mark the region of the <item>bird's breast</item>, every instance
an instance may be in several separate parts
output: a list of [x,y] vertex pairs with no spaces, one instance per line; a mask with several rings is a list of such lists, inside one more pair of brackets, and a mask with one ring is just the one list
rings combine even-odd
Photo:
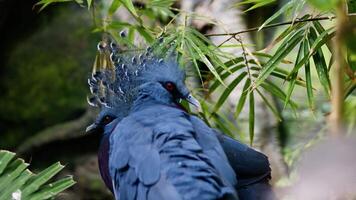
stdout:
[[113,192],[112,182],[111,179],[109,171],[109,149],[110,145],[109,140],[109,135],[104,135],[102,139],[101,144],[99,148],[98,156],[99,170],[102,178],[107,188],[110,189],[111,192]]

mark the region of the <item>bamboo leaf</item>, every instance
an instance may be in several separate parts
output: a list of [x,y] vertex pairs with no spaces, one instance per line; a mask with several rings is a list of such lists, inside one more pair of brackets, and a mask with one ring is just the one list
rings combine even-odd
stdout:
[[243,87],[243,88],[240,98],[236,107],[235,113],[234,115],[235,119],[237,119],[243,108],[245,104],[248,92],[248,88],[250,87],[251,82],[250,78],[248,78],[245,83]]
[[40,1],[39,2],[35,4],[35,6],[42,5],[40,9],[39,8],[39,12],[40,12],[44,9],[51,4],[56,3],[65,2],[69,2],[74,0],[42,0]]
[[254,138],[254,133],[255,117],[255,112],[254,108],[255,104],[254,99],[254,93],[253,91],[249,93],[249,133],[250,145],[252,146]]
[[[108,15],[109,17],[113,15],[116,11],[122,4],[120,0],[113,0],[108,10]],[[88,0],[90,1],[92,0]]]
[[[310,64],[308,60],[305,64],[305,75],[306,79],[307,91],[308,103],[311,110],[314,110],[314,101],[312,85],[311,73],[310,68]],[[304,53],[305,57],[306,57],[309,51],[309,49],[308,42],[305,42],[304,45]]]
[[190,55],[190,57],[193,62],[194,68],[195,66],[196,72],[197,72],[200,79],[202,82],[202,78],[200,70],[196,59],[195,60],[195,56],[191,46],[190,47],[189,43],[183,42],[187,45],[185,45]]
[[[241,65],[238,65],[230,69],[230,72],[226,72],[220,76],[221,78],[221,80],[225,80],[228,76],[237,71],[245,67],[245,65],[243,64],[239,64]],[[215,91],[218,87],[219,85],[220,87],[221,83],[219,80],[215,80],[211,86],[209,88],[209,92],[210,94]]]
[[[265,48],[266,50],[271,49],[278,43],[283,40],[292,32],[296,30],[300,30],[304,25],[305,27],[306,22],[304,23],[300,23],[294,24],[288,27],[279,35]],[[311,16],[307,14],[308,15],[304,15],[300,20],[304,20],[309,18]]]
[[297,64],[289,74],[290,75],[294,73],[300,69],[310,58],[312,56],[316,53],[317,49],[318,49],[323,45],[331,38],[335,35],[335,32],[329,34],[327,33],[334,29],[335,28],[331,28],[327,30],[322,34],[321,34],[315,39],[313,44],[311,46],[308,54],[304,56],[302,60]]
[[[313,21],[313,24],[315,28],[319,34],[323,34],[325,31],[325,30],[319,21]],[[330,52],[332,52],[332,48],[333,50],[332,46],[331,41],[330,39],[327,43],[326,41],[326,44]],[[329,37],[328,33],[327,35],[326,33],[326,37]]]
[[[329,94],[330,88],[330,83],[328,71],[327,67],[323,53],[321,46],[320,47],[316,49],[316,53],[313,56],[313,58],[318,76],[321,83],[327,95],[330,96],[330,92]],[[310,29],[310,37],[308,38],[309,40],[310,45],[314,44],[317,39],[317,35],[315,30],[312,26]],[[324,32],[327,38],[327,36],[328,36],[326,31]]]
[[133,4],[132,0],[120,0],[120,1],[131,14],[141,25],[142,23],[142,21],[138,15]]
[[278,111],[268,100],[262,93],[259,89],[256,89],[256,90],[260,96],[266,104],[267,106],[272,112],[279,121],[281,121],[282,120],[279,112]]
[[217,79],[218,80],[224,85],[224,84],[219,75],[212,64],[206,56],[198,46],[188,37],[186,37],[186,39],[194,50],[199,56],[201,61],[207,66],[210,71]]
[[[296,79],[298,75],[298,71],[295,72],[295,73],[291,75],[291,80],[289,82],[288,89],[285,101],[284,102],[284,109],[287,106],[291,96],[294,89],[294,87],[296,83]],[[296,64],[301,60],[304,50],[304,42],[301,42],[300,45],[297,55],[296,60]]]
[[[265,90],[269,92],[273,95],[280,99],[284,102],[286,98],[286,94],[277,86],[273,83],[267,80],[265,80],[261,85],[261,87],[265,89]],[[297,106],[298,105],[294,102],[290,100],[288,103],[294,111],[296,110]]]
[[299,43],[303,36],[302,35],[304,31],[305,30],[298,30],[298,31],[294,33],[291,37],[286,39],[277,50],[275,55],[269,60],[268,61],[261,71],[259,75],[255,81],[253,85],[253,88],[257,88],[274,70],[281,61],[284,58],[290,53],[295,46]]
[[151,33],[150,33],[142,26],[137,26],[136,29],[140,34],[148,43],[152,43],[154,40],[154,38]]
[[216,112],[222,105],[230,94],[242,80],[247,74],[247,72],[243,72],[237,77],[236,78],[236,79],[232,81],[224,91],[218,100],[218,101],[215,105],[213,112]]
[[289,1],[289,2],[282,6],[282,8],[281,8],[270,17],[259,27],[258,31],[259,31],[268,24],[274,20],[278,17],[286,12],[291,9],[294,4],[294,1]]
[[92,0],[87,0],[87,5],[89,10],[90,9],[92,2]]
[[264,1],[260,1],[243,12],[246,12],[262,7],[270,4],[275,2],[275,0],[262,0]]

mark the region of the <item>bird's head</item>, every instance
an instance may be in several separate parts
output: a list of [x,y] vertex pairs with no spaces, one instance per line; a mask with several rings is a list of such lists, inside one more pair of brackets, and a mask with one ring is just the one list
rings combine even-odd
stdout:
[[169,58],[165,59],[161,58],[153,58],[148,60],[146,64],[146,69],[141,71],[136,77],[138,93],[141,95],[148,95],[161,103],[179,105],[180,100],[186,100],[190,103],[197,107],[201,107],[200,106],[199,102],[191,95],[184,82],[185,80],[185,74],[182,68],[178,64],[174,58]]
[[100,131],[106,133],[111,132],[113,127],[122,119],[127,116],[136,100],[143,95],[147,95],[162,103],[179,105],[180,100],[184,99],[195,106],[200,108],[199,102],[191,95],[184,83],[185,79],[185,74],[177,62],[177,57],[168,52],[165,56],[155,54],[153,48],[149,47],[143,52],[122,51],[113,40],[98,43],[98,52],[92,74],[88,80],[92,97],[88,98],[88,104],[99,107],[101,111],[94,123],[87,128],[87,132]]

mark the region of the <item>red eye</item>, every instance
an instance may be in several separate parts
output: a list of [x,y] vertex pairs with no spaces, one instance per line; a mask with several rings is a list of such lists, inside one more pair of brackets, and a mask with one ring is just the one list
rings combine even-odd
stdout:
[[165,88],[169,91],[173,91],[175,89],[175,85],[171,82],[167,82],[166,84],[165,82]]
[[110,122],[114,120],[114,117],[108,115],[106,116],[102,119],[102,123],[105,125],[110,123]]

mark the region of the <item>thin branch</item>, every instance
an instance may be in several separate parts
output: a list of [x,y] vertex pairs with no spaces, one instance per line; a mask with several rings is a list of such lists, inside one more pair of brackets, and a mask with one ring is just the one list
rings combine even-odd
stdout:
[[[331,16],[329,17],[325,17],[311,18],[307,19],[290,21],[277,23],[271,24],[263,27],[261,30],[271,28],[285,25],[301,23],[311,21],[312,21],[331,20],[336,18],[335,16]],[[231,36],[225,40],[220,44],[217,46],[219,47],[225,43],[232,39],[237,35],[244,33],[252,32],[257,31],[261,28],[259,27],[253,27],[255,28],[251,28],[244,30],[236,32],[228,33],[221,33],[205,34],[205,36],[210,37],[227,36]]]
[[[290,21],[286,22],[276,23],[264,26],[261,30],[285,25],[294,24],[311,21],[329,20],[335,19],[337,17],[333,16],[329,16],[331,17],[326,17],[312,18],[300,20]],[[231,33],[220,33],[210,34],[206,34],[204,35],[208,37],[225,36],[234,36],[243,33],[258,31],[260,27],[253,27],[255,28],[251,28],[244,30],[240,31]]]

